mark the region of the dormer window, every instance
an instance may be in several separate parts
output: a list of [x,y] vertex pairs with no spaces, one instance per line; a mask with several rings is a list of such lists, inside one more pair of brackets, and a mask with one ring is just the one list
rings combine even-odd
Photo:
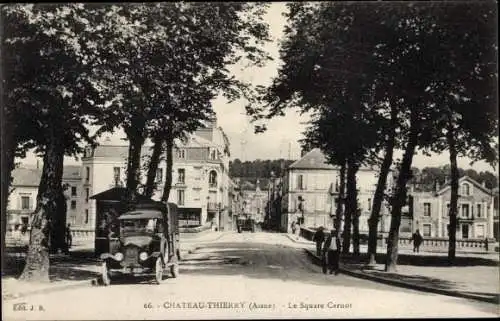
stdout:
[[461,194],[464,196],[469,196],[470,194],[470,185],[468,183],[464,183],[463,185],[462,183],[462,190]]
[[210,159],[212,160],[216,160],[217,153],[218,152],[214,149],[210,151]]
[[181,149],[177,150],[177,158],[181,159],[185,159],[186,157],[186,151],[184,149]]

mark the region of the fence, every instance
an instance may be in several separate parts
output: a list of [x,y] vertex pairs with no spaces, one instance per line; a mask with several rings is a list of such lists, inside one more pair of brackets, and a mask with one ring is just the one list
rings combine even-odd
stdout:
[[[495,247],[495,239],[456,239],[456,250],[467,250],[472,251],[474,250],[493,251]],[[424,239],[420,247],[425,250],[425,248],[434,249],[448,249],[448,238],[429,237]],[[398,245],[403,248],[412,248],[413,244],[412,238],[408,236],[400,236],[399,239]],[[299,235],[308,240],[312,241],[316,230],[308,228],[301,228]],[[378,246],[384,246],[387,244],[387,237],[380,235],[378,237]],[[360,235],[360,243],[362,244],[366,242],[366,235]]]

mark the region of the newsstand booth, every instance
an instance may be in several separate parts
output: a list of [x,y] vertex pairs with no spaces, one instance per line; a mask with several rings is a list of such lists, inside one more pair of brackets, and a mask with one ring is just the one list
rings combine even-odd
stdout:
[[[94,252],[95,256],[98,256],[103,253],[108,253],[110,244],[109,239],[110,234],[119,235],[119,222],[118,217],[129,209],[129,203],[127,200],[127,190],[123,187],[115,187],[94,195],[90,199],[96,200],[96,208]],[[152,200],[136,192],[135,199],[139,202],[150,202]]]

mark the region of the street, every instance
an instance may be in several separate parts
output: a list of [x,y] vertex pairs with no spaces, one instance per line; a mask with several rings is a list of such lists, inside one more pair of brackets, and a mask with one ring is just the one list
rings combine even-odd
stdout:
[[[154,284],[150,278],[115,278],[109,287],[99,286],[85,287],[27,297],[4,302],[4,320],[49,319],[178,319],[195,318],[199,319],[286,318],[427,317],[497,317],[497,305],[409,290],[351,277],[340,274],[336,276],[322,274],[320,267],[313,265],[301,247],[282,234],[262,232],[250,233],[225,232],[218,240],[202,244],[183,257],[180,277],[176,279],[168,278],[160,285]],[[26,311],[14,311],[14,306],[19,307],[19,303],[26,303]]]

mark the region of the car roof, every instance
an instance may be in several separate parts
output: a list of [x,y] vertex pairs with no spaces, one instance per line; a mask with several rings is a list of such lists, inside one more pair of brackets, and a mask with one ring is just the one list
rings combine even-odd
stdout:
[[143,219],[158,218],[162,218],[162,212],[158,210],[147,209],[144,209],[140,210],[136,210],[127,212],[119,216],[118,220],[129,219]]

